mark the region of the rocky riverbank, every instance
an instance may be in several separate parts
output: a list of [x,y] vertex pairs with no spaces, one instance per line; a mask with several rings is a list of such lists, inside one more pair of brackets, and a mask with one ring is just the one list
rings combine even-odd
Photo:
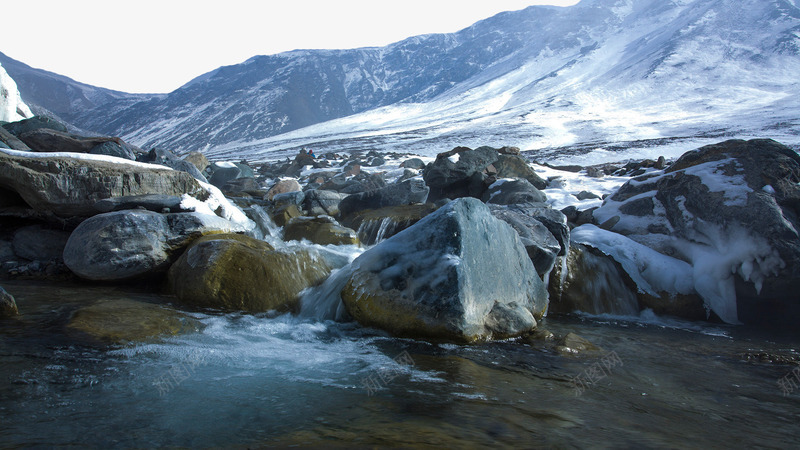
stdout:
[[[203,308],[225,312],[299,311],[311,293],[335,272],[334,292],[320,310],[345,310],[344,316],[400,336],[466,342],[529,335],[544,315],[574,312],[636,314],[643,310],[690,319],[773,326],[800,318],[798,212],[800,208],[800,156],[773,140],[728,141],[691,151],[672,163],[662,159],[616,166],[547,168],[530,164],[517,148],[456,148],[427,161],[412,155],[367,153],[310,155],[302,152],[293,160],[252,165],[245,162],[210,162],[198,152],[180,158],[164,149],[145,151],[116,138],[75,136],[53,120],[37,117],[2,125],[0,149],[0,276],[7,278],[74,279],[86,282],[151,284],[176,296],[176,303],[188,311]],[[565,180],[615,177],[625,184],[611,192],[570,191]],[[25,314],[25,305],[14,304],[12,293],[4,295],[2,315]],[[82,324],[114,309],[107,305],[78,315]]]

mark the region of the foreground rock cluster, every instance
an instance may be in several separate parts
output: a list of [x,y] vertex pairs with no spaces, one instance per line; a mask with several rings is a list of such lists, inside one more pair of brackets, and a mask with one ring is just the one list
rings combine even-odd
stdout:
[[[636,314],[643,309],[700,320],[713,316],[728,322],[760,322],[798,317],[797,289],[799,284],[797,218],[800,201],[800,159],[793,151],[771,140],[729,141],[690,152],[667,167],[665,160],[617,169],[640,173],[595,209],[553,209],[546,195],[551,180],[542,180],[516,148],[458,147],[427,163],[410,155],[368,153],[314,157],[303,150],[292,160],[253,167],[246,162],[211,162],[197,152],[180,158],[161,148],[145,152],[116,138],[75,136],[53,120],[37,117],[3,125],[0,139],[0,171],[0,276],[19,278],[76,278],[92,282],[143,283],[166,288],[183,307],[246,312],[299,311],[303,294],[324,282],[337,267],[341,306],[357,321],[398,335],[463,342],[512,337],[530,333],[545,314],[580,310],[592,313]],[[112,303],[77,313],[71,329],[91,334],[91,322],[105,315],[119,316]],[[145,317],[160,316],[169,333],[187,328],[183,316],[168,308],[141,308]],[[329,249],[335,246],[363,247],[363,253],[352,262]],[[19,306],[3,291],[2,316],[14,316]],[[117,342],[125,339],[105,328],[97,337]],[[587,175],[602,176],[602,169],[588,168]],[[599,198],[591,192],[579,192],[577,198]],[[126,303],[124,311],[141,311]]]

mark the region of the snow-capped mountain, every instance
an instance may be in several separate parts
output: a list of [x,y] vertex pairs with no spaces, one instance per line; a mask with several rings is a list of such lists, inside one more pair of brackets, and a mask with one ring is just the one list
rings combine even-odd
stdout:
[[122,96],[105,100],[70,117],[76,126],[116,135],[143,146],[160,145],[178,151],[202,150],[213,157],[263,159],[284,156],[275,152],[309,145],[320,151],[369,148],[434,153],[460,145],[513,145],[546,153],[550,149],[567,147],[579,151],[670,142],[674,139],[753,135],[776,138],[788,144],[800,144],[799,110],[800,10],[795,0],[584,0],[571,8],[537,7],[496,15],[456,33],[418,36],[385,47],[334,51],[305,50],[252,58],[241,64],[217,69],[164,96]]
[[112,102],[122,105],[128,102],[135,103],[159,96],[153,95],[132,94],[101,88],[78,82],[68,77],[39,69],[33,68],[0,52],[0,62],[15,81],[25,100],[35,112],[46,112],[59,118],[71,124],[77,124],[76,116],[95,109],[105,104]]

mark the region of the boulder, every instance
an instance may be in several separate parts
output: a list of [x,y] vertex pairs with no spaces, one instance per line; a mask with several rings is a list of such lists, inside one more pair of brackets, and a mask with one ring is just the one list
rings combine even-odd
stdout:
[[481,198],[487,186],[486,182],[487,178],[486,171],[488,167],[498,160],[498,152],[490,147],[481,147],[475,150],[464,147],[457,147],[450,151],[438,155],[435,161],[426,167],[423,176],[425,182],[430,188],[429,201],[433,202],[446,198],[451,199],[471,196],[469,197]]
[[181,312],[160,305],[124,299],[100,301],[93,305],[78,309],[72,316],[67,325],[67,329],[106,343],[119,344],[148,341],[161,337],[171,336],[200,330],[203,326],[199,321]]
[[290,219],[284,228],[284,239],[288,241],[292,240],[299,241],[303,239],[307,239],[313,243],[321,245],[358,245],[359,241],[358,236],[354,230],[342,226],[332,218],[328,216],[318,216],[316,217],[298,217]]
[[607,314],[637,316],[642,309],[648,308],[658,315],[668,315],[690,320],[704,320],[709,317],[702,300],[691,288],[691,275],[686,264],[659,254],[632,242],[627,243],[621,238],[612,242],[614,246],[598,244],[603,249],[596,249],[585,244],[572,243],[564,267],[557,264],[550,278],[549,288],[550,298],[549,313],[567,313],[579,311],[595,314]]
[[662,253],[688,262],[692,268],[694,287],[709,307],[724,321],[734,323],[740,321],[765,324],[794,323],[800,316],[800,300],[787,293],[800,291],[800,184],[800,155],[773,140],[757,139],[749,141],[733,140],[703,147],[685,154],[663,173],[655,172],[631,180],[605,200],[602,207],[594,211],[596,222]]
[[95,148],[107,143],[116,144],[121,148],[117,142],[118,138],[102,137],[85,137],[74,135],[69,133],[46,128],[38,128],[19,135],[19,138],[32,150],[38,152],[59,152],[88,153]]
[[540,277],[545,278],[553,268],[561,248],[559,243],[547,227],[537,220],[518,211],[490,204],[490,210],[495,217],[509,224],[518,234]]
[[413,204],[421,204],[426,202],[428,196],[429,190],[422,179],[417,178],[404,181],[396,184],[392,184],[380,189],[348,196],[341,201],[339,205],[340,216],[347,217],[359,211],[369,209],[373,210],[387,207],[398,206]]
[[3,128],[12,134],[18,137],[25,133],[39,129],[48,129],[66,133],[68,129],[64,125],[48,117],[42,116],[35,116],[31,118],[9,123],[3,125]]
[[288,178],[286,179],[281,179],[272,186],[267,192],[265,197],[269,200],[274,200],[275,196],[292,192],[302,192],[302,187],[296,179],[292,178]]
[[598,195],[594,193],[585,190],[580,192],[574,196],[579,200],[601,199],[602,198]]
[[362,324],[383,329],[400,336],[422,337],[467,342],[483,339],[512,337],[532,330],[547,308],[547,293],[516,232],[506,223],[494,218],[486,205],[475,199],[466,198],[453,201],[402,232],[366,251],[352,263],[352,273],[341,295],[348,312]]
[[343,220],[344,224],[356,230],[360,241],[367,245],[373,245],[398,233],[413,225],[423,218],[437,209],[435,205],[426,202],[426,204],[406,205],[382,208],[375,210],[362,210]]
[[181,197],[173,195],[147,194],[149,195],[143,195],[127,196],[107,198],[99,201],[94,205],[95,210],[100,213],[133,209],[143,209],[155,212],[163,213],[176,212],[188,212],[193,210],[190,208],[184,208],[181,204],[183,200]]
[[386,182],[380,174],[371,174],[364,172],[359,173],[350,177],[344,173],[340,173],[330,178],[319,187],[320,190],[331,190],[346,194],[355,194],[380,189],[386,186]]
[[544,203],[547,199],[545,194],[537,189],[529,181],[522,179],[500,179],[488,187],[482,198],[483,202],[504,205],[520,203]]
[[242,196],[251,195],[259,198],[263,197],[264,193],[254,178],[238,178],[229,181],[224,184],[221,189],[226,195],[235,196]]
[[208,166],[211,174],[208,180],[212,185],[222,188],[227,182],[234,180],[240,177],[241,173],[241,169],[234,163],[230,162],[215,162]]
[[0,287],[0,319],[5,318],[13,317],[18,315],[18,308],[15,301],[14,297],[5,290],[4,288]]
[[153,148],[150,152],[139,157],[138,161],[154,164],[163,165],[172,168],[172,169],[190,174],[194,178],[203,182],[208,182],[205,176],[199,171],[195,165],[180,158],[171,152],[167,150],[159,148]]
[[305,193],[302,191],[294,191],[275,195],[272,200],[276,208],[287,206],[292,204],[297,206],[301,206],[305,199]]
[[137,155],[135,153],[129,146],[124,146],[117,142],[113,141],[105,141],[91,148],[88,153],[92,154],[103,155],[121,158],[129,160],[136,160]]
[[545,226],[559,243],[560,249],[558,256],[566,255],[570,242],[570,228],[568,224],[567,217],[560,211],[552,209],[549,205],[538,203],[527,203],[523,204],[515,204],[509,205],[505,208],[517,215],[526,216],[539,222]]
[[97,215],[82,222],[71,234],[64,249],[63,258],[68,268],[81,278],[99,281],[124,280],[163,273],[181,250],[192,240],[206,234],[245,231],[239,226],[219,217],[195,213],[160,214],[144,210],[128,210]]
[[207,157],[203,154],[199,152],[190,152],[183,157],[184,160],[192,164],[202,173],[210,164],[210,162]]
[[547,187],[547,182],[540,177],[523,157],[512,154],[500,154],[497,160],[493,164],[497,172],[497,178],[510,178],[523,179],[528,181],[537,189],[542,190]]
[[305,197],[303,203],[303,209],[310,215],[316,216],[319,215],[325,215],[334,216],[339,214],[339,205],[342,200],[347,197],[347,194],[342,194],[333,191],[319,190],[310,190],[305,192]]
[[116,164],[106,161],[57,156],[31,157],[14,155],[0,151],[0,187],[16,192],[29,206],[38,211],[53,214],[60,217],[89,216],[96,214],[95,204],[102,199],[134,195],[156,194],[181,196],[185,194],[205,199],[209,194],[193,177],[186,173],[133,162]]
[[286,225],[291,219],[299,217],[303,215],[298,206],[292,203],[293,204],[288,204],[277,207],[272,211],[271,217],[274,222],[277,226],[282,227]]
[[31,151],[31,149],[23,142],[3,127],[0,127],[0,142],[6,146],[3,148],[9,148],[14,150],[23,151]]
[[182,303],[196,307],[255,313],[273,310],[295,310],[298,306],[300,292],[304,289],[322,282],[330,273],[331,269],[321,257],[310,249],[301,249],[294,251],[283,251],[275,250],[265,242],[239,235],[223,234],[203,237],[194,242],[170,269],[168,279],[173,292]]
[[400,164],[400,167],[409,169],[420,170],[424,168],[425,164],[422,159],[418,158],[411,158],[404,161]]
[[21,228],[15,231],[12,243],[15,255],[32,261],[36,260],[41,261],[60,260],[69,237],[71,233],[64,231],[44,228],[40,225],[33,225]]

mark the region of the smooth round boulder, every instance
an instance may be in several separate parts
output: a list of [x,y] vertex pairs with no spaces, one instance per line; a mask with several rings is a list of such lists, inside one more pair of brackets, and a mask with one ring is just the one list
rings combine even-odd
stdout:
[[120,344],[147,341],[160,337],[170,336],[199,330],[203,324],[183,313],[160,305],[124,299],[114,299],[100,302],[77,310],[73,315],[67,325],[69,331],[76,332],[107,343]]
[[216,309],[226,311],[242,311],[252,313],[266,312],[272,310],[284,311],[297,309],[299,302],[299,295],[302,290],[320,283],[330,274],[332,268],[314,251],[306,249],[278,251],[263,241],[236,234],[217,234],[203,237],[194,242],[172,266],[168,273],[168,280],[172,291],[182,303],[196,307]]
[[126,210],[97,215],[82,222],[69,237],[63,253],[64,262],[70,270],[81,278],[98,281],[125,280],[164,272],[169,266],[175,254],[193,239],[209,233],[244,231],[241,227],[219,217],[195,213],[161,214],[144,210]]

